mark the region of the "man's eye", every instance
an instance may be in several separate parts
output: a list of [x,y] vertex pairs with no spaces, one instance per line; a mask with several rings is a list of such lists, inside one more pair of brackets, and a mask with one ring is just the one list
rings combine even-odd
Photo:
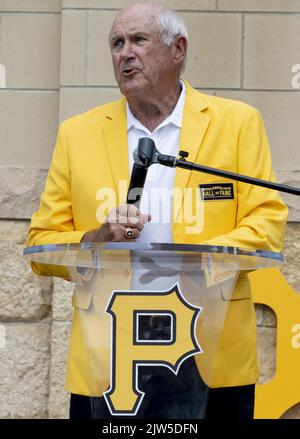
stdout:
[[113,48],[117,48],[116,49],[121,47],[123,45],[123,41],[122,39],[118,39],[114,41],[113,44]]
[[135,36],[135,39],[134,39],[136,43],[142,42],[146,40],[145,39],[143,36]]

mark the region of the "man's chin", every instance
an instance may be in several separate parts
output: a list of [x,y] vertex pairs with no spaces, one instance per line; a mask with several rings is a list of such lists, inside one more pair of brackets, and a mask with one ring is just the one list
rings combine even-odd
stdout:
[[132,97],[141,95],[144,91],[144,87],[141,86],[141,84],[136,83],[135,84],[133,80],[130,84],[130,82],[128,82],[119,86],[121,93],[127,97]]

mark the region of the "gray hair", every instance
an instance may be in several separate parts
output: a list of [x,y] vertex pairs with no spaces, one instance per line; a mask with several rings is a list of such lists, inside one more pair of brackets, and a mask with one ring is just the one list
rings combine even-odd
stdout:
[[172,45],[176,37],[180,36],[184,36],[188,41],[188,35],[185,23],[181,16],[174,11],[167,9],[162,9],[158,15],[158,23],[162,40],[162,42],[168,46]]
[[[188,42],[188,34],[186,26],[184,21],[181,16],[174,11],[168,9],[162,8],[158,15],[158,24],[161,36],[161,40],[165,45],[170,46],[174,43],[176,37],[181,36],[185,37]],[[181,67],[181,71],[183,71],[186,63],[186,58]]]

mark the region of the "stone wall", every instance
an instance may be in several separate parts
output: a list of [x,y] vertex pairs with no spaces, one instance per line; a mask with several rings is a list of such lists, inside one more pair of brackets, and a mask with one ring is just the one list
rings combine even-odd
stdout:
[[[131,2],[123,0],[0,0],[0,254],[0,362],[0,418],[53,418],[68,417],[68,395],[63,389],[66,352],[72,311],[70,301],[72,284],[61,280],[35,277],[30,271],[28,264],[21,255],[31,214],[36,209],[49,164],[59,122],[67,117],[118,97],[119,93],[113,77],[107,41],[108,29],[117,9]],[[178,9],[186,20],[190,36],[190,46],[185,78],[194,86],[208,93],[243,100],[255,106],[262,112],[270,140],[275,167],[279,181],[300,186],[300,149],[296,146],[300,133],[299,117],[300,105],[300,80],[297,74],[300,70],[300,2],[295,0],[161,0],[157,3]],[[289,224],[286,237],[284,275],[294,289],[300,293],[299,261],[300,231],[300,201],[294,196],[284,196],[290,208]],[[270,379],[275,370],[276,322],[269,308],[258,306],[257,311],[260,356],[262,367],[261,382]],[[285,417],[300,417],[299,406],[286,413]]]

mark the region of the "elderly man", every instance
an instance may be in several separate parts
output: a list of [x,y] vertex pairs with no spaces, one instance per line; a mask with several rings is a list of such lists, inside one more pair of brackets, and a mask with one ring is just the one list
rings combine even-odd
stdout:
[[[119,192],[115,208],[100,225],[97,219],[98,202],[96,198],[97,191],[103,187],[117,188],[119,179],[129,181],[130,169],[133,164],[132,153],[141,137],[152,137],[161,153],[177,156],[179,149],[187,149],[191,160],[202,164],[269,180],[273,179],[270,152],[262,120],[258,112],[248,105],[199,93],[180,78],[185,63],[188,41],[185,25],[177,14],[156,5],[146,4],[134,4],[119,12],[112,25],[109,37],[115,77],[124,98],[116,102],[101,106],[66,121],[61,125],[45,189],[38,212],[33,215],[28,244],[33,245],[87,241],[97,242],[138,240],[183,243],[204,243],[281,251],[287,211],[278,194],[269,190],[241,183],[230,182],[230,197],[204,200],[204,228],[187,234],[186,222],[166,222],[148,221],[158,212],[146,211],[143,201],[140,210],[133,206],[128,207]],[[238,301],[231,303],[216,361],[216,368],[207,403],[206,417],[252,418],[254,403],[254,384],[259,376],[256,354],[255,316],[247,279],[240,281]],[[71,417],[91,417],[89,393],[85,384],[88,379],[83,359],[78,360],[81,351],[74,334],[71,341],[67,379],[67,387],[71,394]],[[219,183],[225,180],[202,174],[157,166],[150,168],[144,191],[149,194],[153,188],[199,188],[203,185]],[[179,374],[178,380],[190,385],[186,392],[193,392],[201,381],[192,358]],[[153,411],[144,417],[163,416],[161,412]],[[99,410],[105,418],[105,408]],[[163,204],[171,201],[164,198]],[[167,417],[172,417],[166,408]]]

